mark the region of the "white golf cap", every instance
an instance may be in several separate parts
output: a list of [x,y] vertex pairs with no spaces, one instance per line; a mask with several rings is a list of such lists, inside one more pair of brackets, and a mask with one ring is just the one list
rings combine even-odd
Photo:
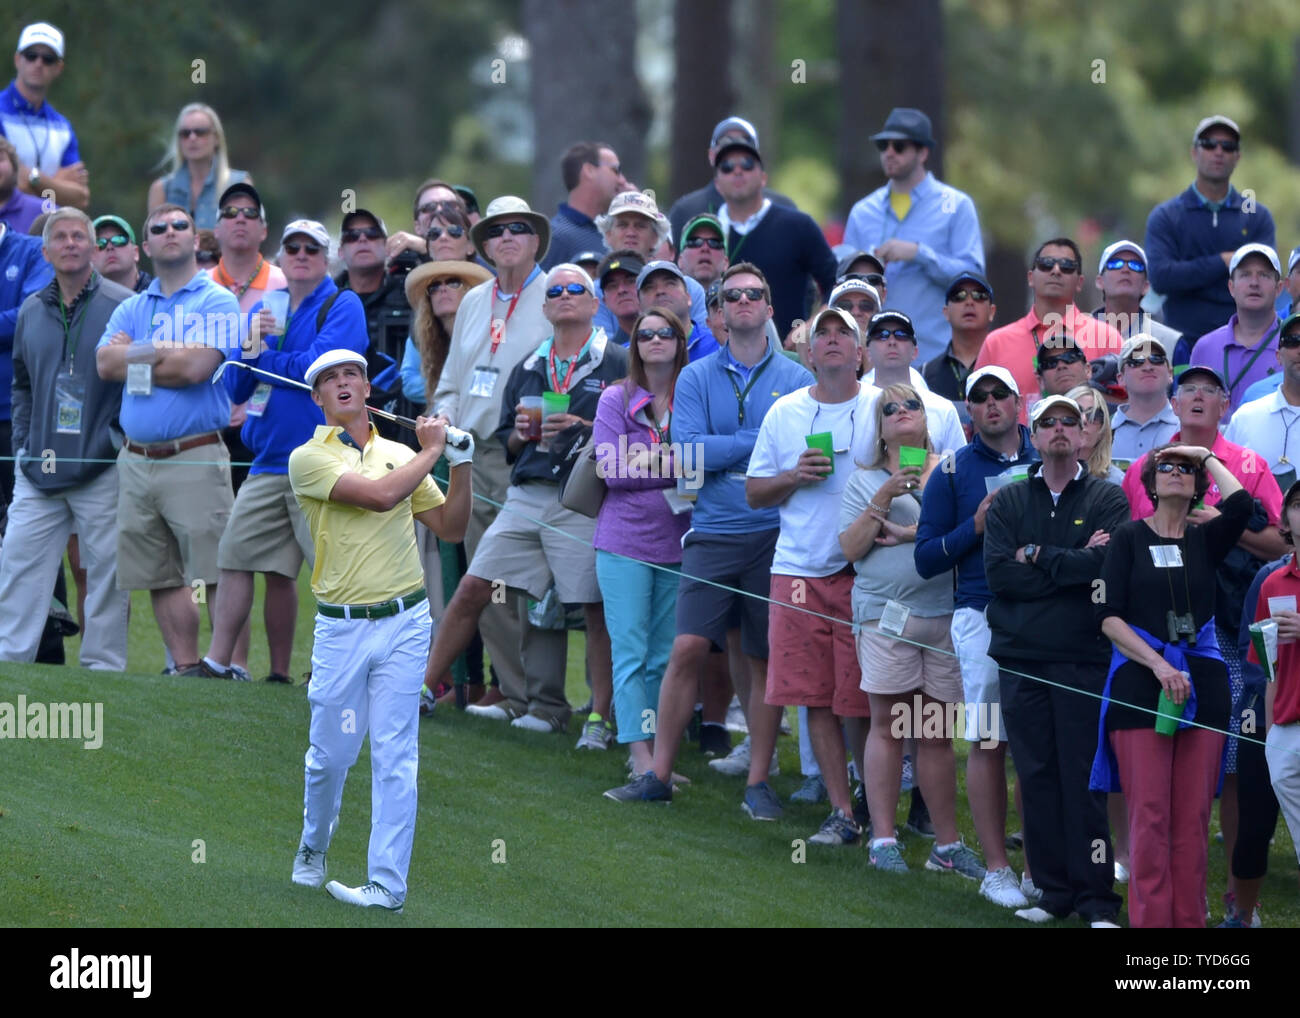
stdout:
[[813,317],[808,327],[808,338],[810,343],[822,320],[828,316],[834,316],[847,325],[854,334],[855,342],[860,346],[862,342],[861,330],[856,320],[851,313],[844,309],[835,307],[828,307],[820,310]]
[[1280,277],[1282,273],[1280,261],[1275,250],[1270,246],[1257,242],[1244,245],[1236,250],[1229,264],[1229,274],[1232,274],[1244,259],[1252,255],[1260,255],[1266,258]]
[[320,222],[302,219],[290,221],[285,227],[281,237],[281,245],[290,237],[295,234],[302,234],[309,237],[327,249],[330,244],[330,236],[328,231]]
[[15,51],[22,51],[33,45],[44,45],[49,47],[61,60],[64,56],[64,34],[50,23],[40,22],[28,25],[22,31]]
[[1136,252],[1145,265],[1148,259],[1142,247],[1134,242],[1126,239],[1112,243],[1103,250],[1100,258],[1098,270],[1099,276],[1105,269],[1106,262],[1121,251],[1130,250]]
[[1139,333],[1132,336],[1124,342],[1120,352],[1120,361],[1121,369],[1130,356],[1139,350],[1154,348],[1159,350],[1166,358],[1170,357],[1170,352],[1162,341],[1151,334]]
[[1082,412],[1075,400],[1067,396],[1061,395],[1051,395],[1043,398],[1035,405],[1030,415],[1031,426],[1036,426],[1038,421],[1043,417],[1047,410],[1055,406],[1060,406],[1073,411],[1075,415],[1082,419]]
[[1016,396],[1020,395],[1017,383],[1009,370],[999,365],[987,365],[974,371],[968,376],[965,386],[965,392],[968,398],[970,392],[979,381],[987,377],[993,377],[1005,384]]
[[361,367],[364,374],[367,366],[366,358],[355,350],[339,348],[322,353],[308,368],[304,377],[307,384],[314,387],[315,381],[321,373],[330,368],[346,364],[355,364]]
[[1300,263],[1300,246],[1296,246],[1290,253],[1287,266],[1287,275],[1289,276],[1299,261]]
[[855,293],[861,293],[871,297],[879,310],[882,301],[876,288],[863,280],[849,279],[835,286],[830,293],[829,304],[833,307],[841,297]]
[[1212,115],[1201,120],[1196,127],[1193,137],[1193,144],[1210,128],[1216,126],[1222,126],[1232,131],[1240,141],[1241,132],[1236,122],[1223,115]]

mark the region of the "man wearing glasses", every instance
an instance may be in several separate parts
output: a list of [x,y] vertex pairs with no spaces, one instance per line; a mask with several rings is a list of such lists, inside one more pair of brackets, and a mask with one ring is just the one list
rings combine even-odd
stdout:
[[[951,339],[946,349],[923,366],[922,375],[927,387],[933,392],[955,402],[962,401],[967,388],[967,381],[989,332],[996,313],[992,287],[981,273],[968,272],[959,274],[948,285],[942,312],[951,329]],[[958,404],[959,414],[964,406]],[[963,426],[969,422],[963,417]]]
[[149,589],[156,619],[178,674],[198,674],[199,589],[212,610],[218,579],[217,548],[233,504],[229,456],[220,435],[229,420],[231,403],[227,390],[208,381],[229,350],[239,346],[239,308],[235,297],[196,265],[197,233],[187,210],[166,203],[152,210],[145,222],[145,250],[158,274],[147,290],[126,300],[113,311],[96,350],[98,375],[102,380],[125,383],[120,422],[126,439],[119,453],[118,583],[121,590]]
[[678,245],[677,264],[685,274],[706,288],[720,278],[729,266],[722,226],[714,214],[701,214],[686,224]]
[[1241,155],[1241,131],[1236,123],[1224,115],[1203,118],[1194,131],[1191,153],[1197,176],[1187,190],[1155,207],[1148,218],[1144,246],[1149,255],[1149,273],[1152,286],[1164,296],[1164,321],[1192,341],[1223,325],[1235,310],[1227,285],[1232,254],[1244,244],[1257,243],[1275,246],[1275,225],[1268,208],[1252,199],[1247,203],[1229,181]]
[[155,277],[139,268],[139,250],[133,230],[124,218],[113,215],[104,215],[94,220],[95,248],[92,254],[92,262],[96,271],[102,276],[136,293],[144,292]]
[[[873,315],[864,331],[865,343],[873,368],[863,378],[863,383],[882,388],[896,384],[914,385],[915,369],[910,366],[918,355],[915,328],[909,317],[901,312],[887,309]],[[921,386],[917,390],[922,399],[927,416],[929,437],[936,452],[942,456],[966,445],[966,437],[956,409],[951,400],[938,395]]]
[[925,363],[940,355],[951,337],[950,326],[940,312],[948,284],[958,272],[984,272],[984,252],[977,212],[970,196],[937,180],[925,166],[935,142],[929,117],[918,109],[896,108],[891,111],[882,130],[870,138],[880,152],[881,166],[889,182],[855,204],[846,223],[844,243],[873,253],[886,267],[890,305],[901,309],[916,322],[922,359]]
[[1103,296],[1103,304],[1092,312],[1093,316],[1110,324],[1126,340],[1138,334],[1148,334],[1158,339],[1166,351],[1173,355],[1183,338],[1180,333],[1161,322],[1142,308],[1141,301],[1151,287],[1147,274],[1147,257],[1142,248],[1133,241],[1123,239],[1106,246],[1100,258],[1096,286]]
[[1113,874],[1105,796],[1089,791],[1090,747],[1095,748],[1101,692],[1111,651],[1094,618],[1094,580],[1100,573],[1109,534],[1130,516],[1124,495],[1114,484],[1091,476],[1077,457],[1082,445],[1082,413],[1072,398],[1056,395],[1041,399],[1032,412],[1032,442],[1043,460],[1030,467],[1029,478],[999,488],[986,513],[983,561],[992,598],[986,612],[991,635],[988,653],[999,665],[1002,715],[1023,794],[1026,852],[1032,863],[1034,885],[1043,892],[1039,905],[1017,911],[1017,916],[1035,923],[1064,918],[1074,911],[1095,927],[1113,927],[1122,900],[1112,890]]
[[1015,379],[1022,396],[1021,423],[1027,423],[1027,415],[1040,396],[1036,358],[1064,347],[1064,337],[1070,336],[1087,361],[1120,351],[1124,341],[1113,327],[1082,312],[1074,302],[1083,285],[1082,263],[1079,248],[1073,240],[1061,237],[1045,241],[1034,253],[1027,279],[1034,298],[1025,317],[988,333],[974,366],[1000,365],[1006,367]]
[[1254,450],[1267,460],[1281,491],[1287,491],[1296,478],[1297,464],[1300,460],[1300,341],[1300,313],[1292,313],[1281,325],[1276,358],[1282,381],[1276,391],[1246,404],[1234,414],[1225,434],[1227,440]]
[[1168,396],[1172,379],[1172,364],[1167,346],[1154,335],[1139,333],[1126,340],[1120,355],[1120,377],[1129,401],[1117,407],[1112,417],[1112,458],[1130,463],[1151,450],[1169,442],[1180,426]]
[[64,35],[53,25],[41,22],[27,25],[20,34],[14,58],[16,78],[0,96],[0,132],[12,142],[18,153],[18,185],[31,194],[42,197],[46,190],[52,190],[56,204],[86,208],[89,204],[88,172],[80,160],[77,138],[69,121],[46,101],[47,89],[62,72],[64,64]]

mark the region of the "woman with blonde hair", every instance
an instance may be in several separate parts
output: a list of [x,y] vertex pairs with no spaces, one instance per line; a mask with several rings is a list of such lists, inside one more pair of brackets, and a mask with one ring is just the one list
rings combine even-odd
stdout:
[[1112,431],[1107,403],[1097,390],[1088,385],[1079,385],[1070,389],[1065,395],[1077,403],[1081,411],[1083,443],[1079,455],[1086,464],[1091,475],[1118,485],[1123,484],[1124,472],[1111,461]]
[[188,210],[194,220],[196,229],[213,229],[219,216],[218,199],[232,183],[252,182],[248,172],[230,169],[224,130],[215,109],[201,103],[192,103],[182,108],[178,115],[169,150],[158,165],[165,168],[165,175],[155,180],[149,189],[147,200],[148,211],[164,203],[174,203]]

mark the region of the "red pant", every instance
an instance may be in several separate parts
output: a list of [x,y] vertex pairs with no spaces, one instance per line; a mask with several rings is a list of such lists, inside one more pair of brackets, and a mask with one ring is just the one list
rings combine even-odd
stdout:
[[1157,734],[1152,728],[1112,731],[1109,736],[1119,762],[1120,778],[1127,804],[1130,832],[1130,878],[1127,904],[1131,928],[1205,928],[1205,900],[1208,860],[1208,828],[1225,736],[1201,728],[1187,728],[1170,737]]

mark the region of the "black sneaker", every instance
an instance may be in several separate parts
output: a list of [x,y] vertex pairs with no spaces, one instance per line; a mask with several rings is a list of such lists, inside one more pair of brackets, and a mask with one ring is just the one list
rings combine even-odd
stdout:
[[854,819],[864,831],[868,831],[872,825],[863,782],[857,782],[853,792],[853,809]]
[[286,675],[278,673],[272,673],[263,681],[270,683],[293,685],[293,679]]
[[913,789],[911,805],[906,828],[927,839],[934,839],[936,835],[929,811],[918,789]]
[[[686,741],[700,743],[703,724],[702,719],[702,711],[698,706],[693,712],[685,733],[685,737]],[[703,750],[702,744],[700,749]]]
[[239,678],[231,666],[221,669],[214,668],[205,660],[201,659],[194,667],[198,670],[192,671],[187,670],[178,673],[196,675],[201,677],[235,681]]
[[710,723],[701,725],[699,736],[699,746],[701,753],[707,756],[726,757],[731,751],[732,747],[730,734],[723,725]]

